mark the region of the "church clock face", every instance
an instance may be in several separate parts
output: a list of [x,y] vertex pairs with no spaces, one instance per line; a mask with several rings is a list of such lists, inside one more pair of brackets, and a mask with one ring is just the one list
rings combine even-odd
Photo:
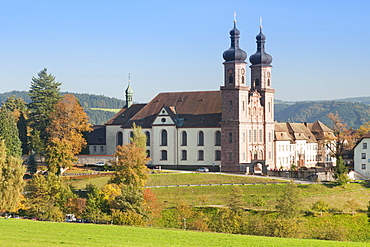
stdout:
[[244,75],[245,73],[245,69],[243,67],[241,70],[241,74]]

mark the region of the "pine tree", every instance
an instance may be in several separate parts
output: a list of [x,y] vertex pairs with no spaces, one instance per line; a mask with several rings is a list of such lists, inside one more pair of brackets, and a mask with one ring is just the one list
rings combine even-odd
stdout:
[[45,130],[50,124],[50,114],[54,111],[54,107],[61,97],[60,88],[61,83],[55,81],[55,77],[48,73],[46,68],[39,72],[37,77],[32,78],[31,86],[29,91],[29,95],[32,102],[28,106],[30,110],[29,123],[31,130],[31,148],[38,153],[44,151],[47,142],[49,138],[48,134]]
[[21,146],[21,142],[19,138],[18,129],[16,125],[16,122],[11,112],[3,107],[3,108],[0,109],[0,139],[2,139],[5,141],[5,145],[7,149],[7,155],[15,157],[20,157],[22,154]]
[[11,112],[16,121],[19,135],[19,138],[22,144],[22,154],[28,154],[28,135],[27,126],[28,110],[27,106],[25,102],[22,98],[17,98],[14,96],[12,96],[7,99],[3,105],[3,107]]

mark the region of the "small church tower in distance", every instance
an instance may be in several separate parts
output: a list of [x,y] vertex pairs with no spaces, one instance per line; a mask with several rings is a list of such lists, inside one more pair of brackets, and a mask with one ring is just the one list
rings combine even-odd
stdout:
[[129,108],[132,105],[133,101],[133,91],[131,87],[130,86],[130,73],[129,75],[128,82],[128,86],[126,90],[125,89],[125,94],[126,104],[125,108]]

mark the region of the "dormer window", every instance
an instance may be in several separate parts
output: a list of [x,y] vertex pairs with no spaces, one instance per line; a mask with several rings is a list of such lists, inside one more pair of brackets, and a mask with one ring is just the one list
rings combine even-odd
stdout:
[[162,118],[161,121],[163,123],[167,122],[166,121],[166,118]]

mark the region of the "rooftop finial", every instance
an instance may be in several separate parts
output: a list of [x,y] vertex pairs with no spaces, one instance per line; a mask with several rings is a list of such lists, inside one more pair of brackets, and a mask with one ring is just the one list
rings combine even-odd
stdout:
[[260,29],[262,29],[262,17],[260,17]]
[[234,23],[236,23],[236,15],[237,15],[235,11],[234,12],[233,16],[234,14]]
[[128,85],[130,85],[130,72],[128,75]]

